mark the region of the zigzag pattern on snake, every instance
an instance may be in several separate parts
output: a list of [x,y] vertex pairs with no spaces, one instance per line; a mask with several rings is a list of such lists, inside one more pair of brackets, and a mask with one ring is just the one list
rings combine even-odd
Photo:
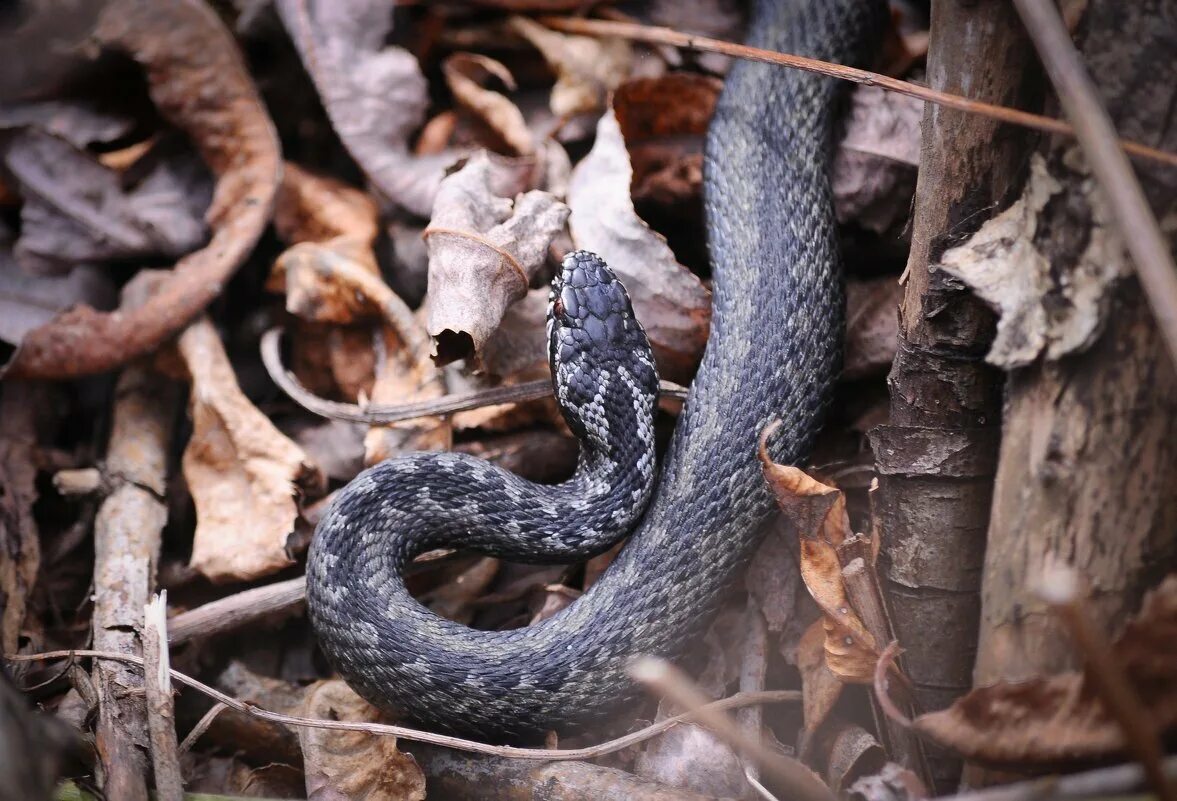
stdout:
[[[674,657],[707,622],[722,595],[759,544],[759,533],[774,507],[757,462],[757,435],[772,418],[782,423],[769,448],[780,462],[796,462],[808,454],[838,371],[843,320],[840,268],[828,173],[839,88],[829,78],[743,61],[732,66],[709,131],[705,157],[705,203],[714,279],[712,328],[705,354],[656,481],[651,425],[657,380],[648,344],[619,283],[599,259],[582,251],[568,255],[553,286],[549,325],[553,377],[562,412],[582,444],[577,473],[562,486],[538,486],[479,460],[457,454],[417,454],[376,464],[342,490],[316,531],[307,563],[308,613],[325,651],[344,679],[373,704],[430,726],[494,739],[525,736],[601,719],[637,694],[625,668],[637,653]],[[461,547],[518,561],[567,563],[602,551],[633,528],[630,539],[604,575],[567,609],[535,626],[507,631],[476,631],[435,616],[407,593],[401,572],[414,555],[441,546]],[[750,44],[845,63],[863,63],[882,24],[882,3],[865,0],[757,1],[750,27]]]

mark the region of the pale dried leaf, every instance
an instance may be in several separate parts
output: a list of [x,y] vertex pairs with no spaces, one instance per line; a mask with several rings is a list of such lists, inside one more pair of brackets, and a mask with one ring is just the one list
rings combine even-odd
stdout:
[[516,154],[521,156],[530,155],[535,152],[536,147],[534,138],[517,106],[504,95],[481,86],[488,76],[496,77],[511,90],[517,88],[514,79],[507,67],[500,62],[483,55],[461,52],[452,55],[445,59],[442,66],[446,81],[457,102],[475,115],[487,126]]
[[[1002,765],[1045,765],[1106,759],[1123,753],[1125,746],[1122,731],[1116,717],[1107,710],[1102,696],[1086,673],[1069,672],[1058,675],[977,688],[945,709],[920,716],[914,723],[917,730],[972,760]],[[1159,735],[1177,731],[1177,574],[1171,575],[1146,597],[1137,616],[1130,621],[1111,649],[1139,697],[1144,701],[1149,719]]]
[[569,223],[576,246],[601,254],[625,284],[639,318],[648,333],[664,377],[684,380],[694,369],[706,343],[710,318],[710,294],[696,276],[678,263],[663,237],[650,229],[636,214],[630,195],[631,166],[616,115],[610,112],[601,117],[592,151],[574,168],[567,200],[572,211]]
[[402,48],[384,45],[392,22],[392,6],[382,0],[335,0],[326,3],[307,0],[277,0],[275,5],[311,77],[339,138],[375,187],[392,202],[421,217],[427,217],[446,166],[454,160],[450,155],[415,157],[409,152],[408,138],[422,124],[429,100],[427,83],[415,58]]
[[967,242],[944,253],[937,267],[962,280],[999,313],[997,335],[985,360],[1007,369],[1028,365],[1041,355],[1052,361],[1087,348],[1102,330],[1110,285],[1132,272],[1108,208],[1091,180],[1085,181],[1085,198],[1091,209],[1092,221],[1088,242],[1074,264],[1052,264],[1034,243],[1040,215],[1051,199],[1064,190],[1061,184],[1052,176],[1044,160],[1037,153],[1031,159],[1031,175],[1019,201],[986,223]]
[[190,565],[212,581],[245,581],[270,574],[292,563],[285,546],[298,514],[299,487],[318,487],[321,481],[318,469],[301,449],[279,431],[241,392],[216,330],[206,319],[200,319],[181,334],[177,347],[191,378],[190,412],[194,432],[183,454],[182,469],[196,508],[197,522]]
[[586,37],[555,32],[528,18],[515,16],[510,19],[510,27],[536,47],[557,76],[550,97],[550,110],[559,118],[604,109],[608,92],[615,88],[628,76],[633,60],[632,47],[623,39]]
[[68,100],[49,99],[35,102],[7,104],[0,104],[0,129],[29,127],[66,141],[78,148],[85,148],[94,143],[107,143],[125,136],[132,130],[135,122],[131,117],[112,113],[89,104],[85,99],[72,98]]
[[742,762],[737,755],[708,729],[694,724],[681,724],[651,741],[638,757],[634,765],[634,774],[661,784],[679,788],[707,797],[742,798],[747,785]]
[[824,753],[816,755],[818,764],[826,764],[826,780],[834,792],[840,793],[859,778],[882,769],[886,761],[886,752],[875,736],[858,725],[842,725],[839,729],[828,741],[828,750]]
[[95,262],[151,256],[178,257],[201,245],[208,235],[203,215],[211,197],[211,181],[206,170],[194,154],[155,159],[144,176],[131,187],[124,186],[124,177],[66,141],[30,129],[12,136],[3,148],[3,162],[24,202],[21,208],[21,236],[16,245],[16,256],[25,270],[42,274],[61,274],[80,262]]
[[[366,801],[423,801],[425,797],[425,778],[413,757],[398,750],[396,738],[370,735],[360,732],[302,728],[299,732],[304,758],[308,799],[362,799]],[[359,722],[383,722],[379,712],[353,692],[342,680],[319,682],[308,690],[303,715],[310,717]]]
[[59,276],[30,275],[21,270],[8,247],[0,242],[0,340],[17,346],[26,333],[47,323],[61,310],[81,303],[100,310],[113,309],[117,304],[117,290],[104,271],[92,265],[79,265],[67,274]]
[[884,373],[891,367],[897,348],[899,326],[898,309],[904,289],[896,280],[890,277],[871,280],[847,282],[847,311],[845,353],[842,378],[851,380]]
[[[371,397],[373,402],[393,404],[433,399],[445,395],[446,387],[439,372],[428,359],[418,359],[395,332],[386,326],[384,330],[384,362],[378,365],[376,378]],[[452,423],[449,417],[427,417],[390,424],[372,426],[364,437],[365,462],[370,465],[408,452],[432,450],[449,450],[452,446]]]
[[901,227],[909,216],[919,158],[923,104],[920,100],[874,87],[862,86],[852,92],[843,136],[835,155],[831,178],[837,217],[840,222],[855,222],[862,227],[880,234]]
[[490,159],[483,153],[471,158],[461,170],[447,177],[438,193],[427,241],[430,256],[427,331],[434,339],[438,361],[444,362],[472,354],[480,361],[483,348],[510,305],[525,296],[531,278],[546,261],[548,248],[568,217],[569,208],[548,193],[536,190],[517,196],[514,203],[494,191],[494,172]]
[[930,795],[923,783],[913,771],[889,761],[877,774],[860,778],[848,789],[849,797],[854,801],[921,801]]

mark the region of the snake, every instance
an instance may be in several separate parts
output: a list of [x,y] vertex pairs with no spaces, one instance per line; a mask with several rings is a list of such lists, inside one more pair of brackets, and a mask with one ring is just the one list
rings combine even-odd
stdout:
[[[388,459],[364,471],[339,491],[315,530],[307,560],[307,607],[311,623],[328,661],[358,694],[382,710],[437,730],[497,741],[519,741],[608,721],[641,696],[629,670],[638,654],[675,659],[699,636],[756,550],[776,509],[758,458],[758,434],[773,420],[778,424],[767,446],[773,461],[797,464],[809,455],[840,370],[845,304],[829,170],[843,93],[832,78],[742,60],[729,68],[704,146],[704,208],[712,271],[712,316],[707,345],[660,467],[656,463],[654,421],[659,379],[650,345],[621,281],[600,257],[583,250],[567,254],[553,279],[546,327],[556,402],[580,446],[575,473],[561,484],[535,484],[491,463],[460,453],[413,453]],[[629,535],[604,573],[567,607],[535,625],[496,631],[474,629],[436,615],[414,598],[404,583],[404,571],[418,554],[441,547],[457,548],[525,563],[568,564],[602,552]],[[870,0],[755,0],[748,44],[856,66],[868,60],[884,20],[884,4]]]

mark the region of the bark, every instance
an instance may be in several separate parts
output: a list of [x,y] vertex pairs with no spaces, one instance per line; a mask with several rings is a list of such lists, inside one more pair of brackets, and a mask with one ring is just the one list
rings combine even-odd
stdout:
[[[1011,374],[983,583],[983,611],[975,679],[981,685],[1073,668],[1079,661],[1062,626],[1032,591],[1047,564],[1056,557],[1074,565],[1088,580],[1094,623],[1111,633],[1138,606],[1144,593],[1175,566],[1177,548],[1177,377],[1135,278],[1122,282],[1105,307],[1105,330],[1089,350],[1053,361],[1042,361]],[[1177,64],[1171,59],[1177,30],[1177,0],[1122,4],[1113,0],[1092,0],[1080,28],[1082,55],[1121,136],[1170,150],[1177,148]],[[1064,189],[1040,212],[1034,244],[1049,261],[1060,284],[1079,281],[1073,266],[1095,231],[1090,178],[1073,144],[1059,141],[1046,156],[1047,168]],[[1177,246],[1177,171],[1152,168],[1138,173],[1172,247]]]
[[[893,619],[920,702],[928,709],[941,708],[970,687],[979,605],[979,590],[1000,425],[1001,374],[981,361],[993,334],[993,314],[934,266],[945,249],[973,232],[1017,191],[1028,155],[1028,133],[983,118],[930,105],[926,106],[912,239],[900,316],[899,346],[890,378],[890,422],[871,433],[881,485],[876,509],[884,539],[881,566]],[[927,75],[933,88],[1030,110],[1038,104],[1041,84],[1032,49],[1011,6],[1000,2],[979,3],[939,0],[933,4]],[[931,752],[929,756],[936,786],[943,790],[955,782],[957,763]]]

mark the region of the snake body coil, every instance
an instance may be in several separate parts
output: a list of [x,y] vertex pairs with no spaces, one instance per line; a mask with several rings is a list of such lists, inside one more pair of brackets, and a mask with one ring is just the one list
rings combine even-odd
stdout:
[[[549,321],[554,382],[564,415],[583,445],[576,475],[566,484],[546,488],[460,454],[418,454],[384,462],[366,471],[344,489],[318,527],[308,561],[308,605],[312,622],[330,660],[355,689],[376,705],[443,729],[495,738],[527,735],[603,717],[635,694],[624,670],[634,654],[676,655],[707,621],[726,588],[759,544],[759,533],[773,506],[756,458],[758,432],[774,417],[782,423],[770,446],[775,459],[793,463],[807,454],[838,371],[843,317],[838,253],[828,174],[838,89],[829,78],[744,61],[733,65],[708,134],[704,195],[714,276],[713,319],[707,348],[655,488],[651,423],[657,380],[644,335],[632,315],[627,296],[598,258],[584,252],[570,253],[554,286]],[[507,631],[476,631],[434,616],[410,596],[400,574],[412,556],[431,548],[454,545],[519,561],[559,563],[582,559],[605,548],[641,521],[607,572],[569,608],[535,626]],[[861,63],[882,23],[881,3],[864,0],[758,0],[750,28],[753,45],[845,63]]]

